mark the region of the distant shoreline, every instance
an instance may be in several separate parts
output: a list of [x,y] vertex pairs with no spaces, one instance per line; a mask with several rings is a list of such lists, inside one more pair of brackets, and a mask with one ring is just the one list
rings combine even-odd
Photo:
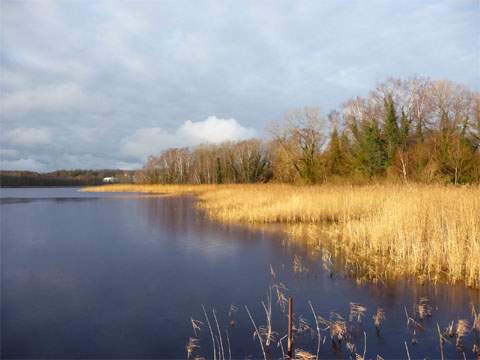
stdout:
[[119,182],[131,182],[135,171],[127,171],[115,169],[103,169],[101,170],[62,170],[46,173],[41,173],[29,171],[0,171],[0,187],[76,187],[102,185],[104,178],[113,177]]
[[86,185],[4,185],[0,184],[0,188],[46,188],[44,187],[53,188],[74,188],[76,187],[81,188]]

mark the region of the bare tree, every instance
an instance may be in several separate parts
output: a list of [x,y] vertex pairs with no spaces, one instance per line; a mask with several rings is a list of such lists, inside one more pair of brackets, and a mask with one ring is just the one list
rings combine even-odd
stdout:
[[306,183],[314,183],[320,178],[320,155],[325,138],[324,134],[325,128],[325,119],[321,117],[319,108],[311,107],[306,107],[300,110],[295,110],[286,114],[282,124],[274,129],[272,133],[274,143],[279,146],[284,155],[282,160],[287,161],[293,168],[300,179]]

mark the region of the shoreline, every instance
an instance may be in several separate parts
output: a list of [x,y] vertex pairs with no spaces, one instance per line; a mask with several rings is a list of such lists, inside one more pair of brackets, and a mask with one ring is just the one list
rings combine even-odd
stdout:
[[334,257],[345,257],[346,273],[356,272],[357,278],[375,281],[414,277],[420,282],[444,282],[455,284],[460,283],[475,289],[480,289],[480,216],[480,186],[396,185],[336,186],[332,185],[300,186],[280,184],[172,185],[151,185],[116,184],[83,188],[79,191],[94,192],[131,192],[155,194],[166,196],[193,194],[199,199],[198,205],[213,219],[225,223],[248,224],[284,224],[286,233],[292,241],[303,241],[313,248],[321,248]]

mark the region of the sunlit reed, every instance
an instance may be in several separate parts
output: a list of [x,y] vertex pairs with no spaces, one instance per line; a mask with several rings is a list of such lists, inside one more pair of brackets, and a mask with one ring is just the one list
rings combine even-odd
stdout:
[[[87,191],[136,192],[170,195],[195,194],[200,198],[199,206],[212,218],[225,222],[256,224],[279,223],[288,224],[285,229],[292,239],[306,242],[313,248],[327,249],[335,257],[344,256],[347,271],[375,281],[403,277],[415,277],[419,282],[445,280],[451,283],[462,283],[474,288],[480,287],[480,186],[398,185],[344,186],[296,186],[277,184],[235,185],[124,185],[117,184],[83,189]],[[330,264],[324,260],[325,267]]]

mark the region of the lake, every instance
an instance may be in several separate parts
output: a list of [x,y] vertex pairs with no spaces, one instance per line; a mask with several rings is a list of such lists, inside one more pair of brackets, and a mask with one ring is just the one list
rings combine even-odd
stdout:
[[[195,205],[195,197],[162,197],[145,195],[81,193],[77,188],[2,188],[0,201],[1,237],[1,356],[7,358],[186,358],[186,343],[194,334],[190,318],[202,321],[201,331],[197,331],[200,346],[193,354],[212,358],[211,337],[202,308],[204,306],[215,331],[213,308],[218,319],[223,345],[227,346],[227,330],[232,358],[261,357],[262,353],[257,340],[253,336],[253,326],[245,310],[246,304],[258,326],[266,324],[261,301],[265,299],[272,283],[284,283],[293,299],[297,322],[301,314],[315,329],[315,324],[308,303],[311,299],[317,313],[328,319],[332,310],[348,318],[350,303],[355,301],[368,309],[361,323],[348,322],[357,352],[363,353],[364,331],[367,336],[367,358],[406,358],[405,341],[412,358],[440,357],[436,323],[445,328],[450,321],[465,318],[471,320],[471,306],[480,304],[480,293],[462,286],[420,285],[405,281],[392,284],[359,284],[354,280],[326,272],[308,249],[300,245],[290,244],[281,232],[221,224],[208,219]],[[423,296],[429,299],[433,315],[421,321],[421,327],[407,326],[405,308],[412,317],[416,306]],[[286,330],[286,319],[277,302],[273,292],[273,328],[283,336]],[[297,346],[315,352],[317,338],[307,330],[296,337]],[[341,351],[334,351],[328,337],[320,351],[320,358],[345,358],[348,354],[343,344]],[[384,309],[386,318],[377,337],[372,318],[378,306]],[[449,358],[464,358],[456,349],[454,339],[444,346]],[[464,341],[466,357],[474,359],[470,334]],[[296,257],[308,271],[296,272],[293,265]],[[281,349],[274,346],[271,353],[274,358],[281,358]],[[270,267],[277,277],[272,279]]]

